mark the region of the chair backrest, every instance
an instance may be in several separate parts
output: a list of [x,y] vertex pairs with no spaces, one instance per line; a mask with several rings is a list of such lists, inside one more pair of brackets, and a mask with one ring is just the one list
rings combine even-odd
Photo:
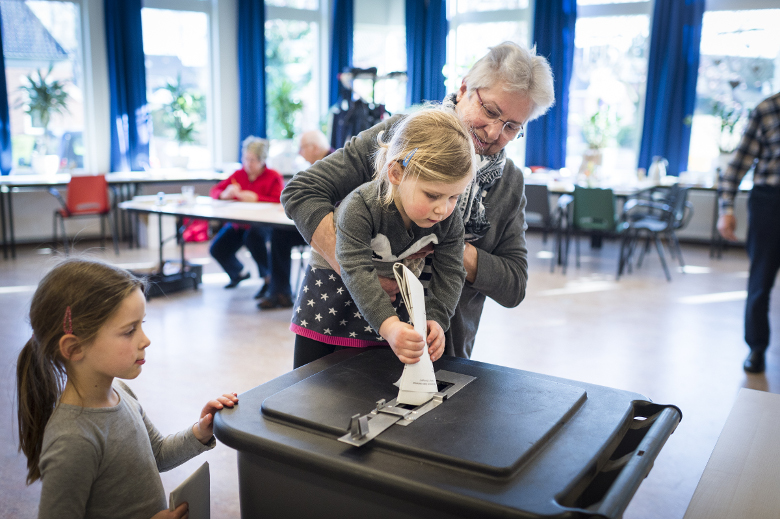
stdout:
[[687,201],[689,188],[680,186],[675,184],[671,187],[667,203],[670,207],[672,211],[672,219],[671,224],[674,229],[680,229],[688,223],[689,218],[686,218],[687,207],[688,205]]
[[75,215],[80,214],[104,214],[109,212],[111,208],[109,203],[108,188],[107,182],[104,175],[88,175],[84,176],[73,176],[68,184],[66,204],[68,212]]
[[617,219],[615,213],[615,198],[612,189],[575,187],[573,198],[573,218],[572,223],[574,227],[581,230],[600,231],[611,231],[615,230]]
[[526,220],[530,222],[533,218],[528,218],[529,213],[539,215],[541,223],[546,227],[550,227],[551,217],[551,210],[548,189],[546,185],[530,184],[525,184],[525,191],[527,202],[526,209]]

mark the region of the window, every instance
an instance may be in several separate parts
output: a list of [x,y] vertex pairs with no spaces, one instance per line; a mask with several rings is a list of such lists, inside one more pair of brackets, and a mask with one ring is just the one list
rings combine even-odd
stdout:
[[619,5],[623,2],[599,2],[578,0],[578,17],[575,28],[575,51],[572,80],[570,85],[566,166],[572,171],[579,171],[585,154],[600,154],[600,179],[617,183],[635,177],[641,134],[649,45],[649,2],[632,4],[628,10]]
[[359,68],[369,68],[376,67],[379,79],[375,82],[370,79],[356,79],[353,84],[353,89],[362,99],[383,104],[391,114],[405,109],[406,85],[405,78],[391,73],[407,71],[405,15],[405,4],[403,0],[395,0],[379,3],[372,0],[354,0],[355,18],[353,45],[353,66]]
[[[460,87],[462,78],[476,61],[488,52],[489,48],[505,41],[511,41],[524,45],[531,45],[531,11],[528,0],[451,0],[448,4],[448,17],[450,24],[450,32],[448,38],[448,57],[445,69],[446,89],[448,93],[453,93]],[[520,164],[524,163],[525,149],[525,138],[510,141],[506,148],[508,156]]]
[[144,7],[142,11],[143,41],[145,58],[147,97],[152,117],[153,135],[150,144],[150,161],[152,168],[186,167],[203,168],[212,165],[212,157],[206,107],[210,94],[209,39],[209,25],[208,14],[204,12],[178,11]]
[[0,14],[2,18],[3,46],[9,103],[12,141],[13,168],[15,172],[55,173],[59,169],[71,170],[83,168],[84,147],[82,137],[84,125],[84,112],[83,79],[81,75],[80,10],[78,4],[62,1],[16,1],[2,0],[0,4]]
[[780,41],[777,37],[777,28],[780,24],[780,9],[755,9],[747,10],[705,11],[703,23],[696,106],[693,119],[688,169],[694,172],[706,172],[713,179],[717,167],[724,161],[719,158],[720,154],[730,154],[737,146],[746,124],[749,111],[762,100],[780,90]]

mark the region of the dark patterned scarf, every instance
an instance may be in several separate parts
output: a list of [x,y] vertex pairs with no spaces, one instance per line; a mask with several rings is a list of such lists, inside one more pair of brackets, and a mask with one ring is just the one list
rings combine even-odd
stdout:
[[[490,222],[486,219],[484,199],[491,188],[502,175],[506,160],[506,153],[503,149],[496,154],[488,156],[477,155],[476,173],[475,180],[459,198],[458,207],[464,219],[465,234],[464,238],[466,242],[476,241],[484,236],[490,228]],[[452,94],[445,98],[443,105],[454,109],[455,105],[456,95]]]

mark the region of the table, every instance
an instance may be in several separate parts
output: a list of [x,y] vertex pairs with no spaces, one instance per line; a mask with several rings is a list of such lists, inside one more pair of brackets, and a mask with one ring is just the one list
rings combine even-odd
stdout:
[[755,519],[776,518],[780,509],[780,494],[777,490],[780,486],[780,444],[777,440],[777,432],[780,428],[780,395],[743,388],[740,392],[713,451],[683,519],[721,519],[741,517]]
[[[185,243],[181,236],[185,227],[177,224],[175,237],[180,245],[180,269],[178,273],[168,275],[164,274],[165,261],[163,255],[163,247],[166,240],[163,236],[162,217],[166,215],[181,219],[186,218],[213,220],[245,224],[261,224],[276,228],[295,229],[294,222],[285,215],[282,203],[247,203],[228,200],[216,200],[206,196],[198,196],[188,203],[181,194],[163,195],[162,200],[156,195],[136,196],[131,200],[118,203],[118,208],[130,212],[152,214],[158,214],[159,252],[159,270],[153,274],[150,286],[155,290],[159,288],[162,292],[171,292],[185,288],[192,283],[196,289],[200,279],[200,267],[187,264],[184,251]],[[149,297],[157,294],[152,290]]]
[[[199,183],[204,182],[215,183],[227,177],[230,174],[209,170],[155,170],[151,171],[107,173],[106,179],[114,194],[114,208],[118,202],[127,200],[137,195],[141,185],[178,182],[189,183]],[[9,255],[9,247],[11,257],[16,258],[16,247],[14,229],[12,195],[13,191],[24,188],[45,190],[54,187],[67,186],[71,178],[69,173],[59,173],[55,175],[36,175],[32,174],[0,176],[0,224],[2,231],[3,255],[6,260]]]

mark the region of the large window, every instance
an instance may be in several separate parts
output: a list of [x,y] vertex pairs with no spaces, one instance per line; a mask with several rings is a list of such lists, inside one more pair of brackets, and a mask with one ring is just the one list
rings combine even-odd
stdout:
[[161,167],[188,167],[198,169],[209,168],[212,163],[212,156],[206,106],[210,101],[209,34],[208,13],[148,8],[142,8],[143,37],[146,71],[147,98],[152,115],[153,135],[150,144],[150,160],[152,168]]
[[10,114],[14,172],[54,173],[58,170],[78,170],[84,167],[84,146],[82,137],[84,126],[84,103],[80,40],[80,10],[78,4],[62,1],[21,1],[1,0],[0,13],[2,18],[3,48]]
[[599,164],[599,179],[619,183],[635,177],[641,134],[649,45],[649,18],[650,2],[637,2],[627,8],[618,2],[579,0],[575,36],[575,52],[572,81],[570,85],[566,166],[572,171],[578,172],[586,155],[599,157],[592,163]]
[[355,18],[353,44],[353,67],[368,69],[373,67],[377,69],[378,79],[356,79],[352,85],[354,92],[365,100],[383,104],[391,114],[404,109],[406,99],[406,76],[394,73],[405,72],[407,67],[405,23],[405,2],[401,0],[391,0],[379,3],[372,0],[354,0]]
[[[511,41],[524,45],[531,46],[531,11],[528,0],[451,0],[448,4],[448,17],[450,24],[450,32],[448,38],[448,57],[445,69],[446,87],[447,93],[453,93],[460,87],[462,78],[476,61],[487,53],[489,48],[505,41]],[[510,141],[506,147],[507,153],[512,159],[521,164],[525,161],[525,138]]]
[[693,120],[688,169],[693,172],[708,174],[710,181],[714,179],[716,169],[728,160],[719,157],[730,155],[734,151],[744,130],[749,111],[763,99],[780,90],[780,40],[777,35],[780,24],[780,9],[755,9],[749,10],[709,11],[705,13],[703,21],[699,75],[697,85],[697,101]]

